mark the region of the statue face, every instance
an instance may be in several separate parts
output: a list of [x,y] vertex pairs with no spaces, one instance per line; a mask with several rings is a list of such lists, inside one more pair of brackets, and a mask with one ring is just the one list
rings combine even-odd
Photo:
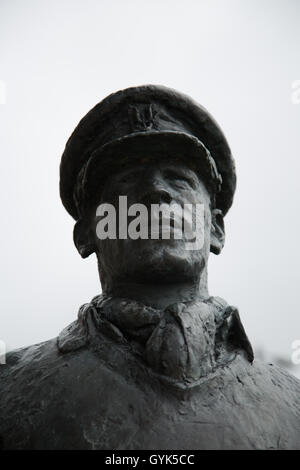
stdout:
[[[107,181],[103,190],[97,206],[104,203],[110,204],[116,208],[117,222],[116,239],[99,239],[96,233],[99,218],[96,214],[95,206],[90,224],[94,247],[99,263],[101,282],[108,284],[112,281],[139,282],[149,282],[154,283],[197,280],[206,265],[210,250],[212,225],[211,202],[209,193],[204,183],[191,168],[184,163],[166,158],[146,158],[141,161],[133,161],[112,175]],[[119,196],[126,196],[128,208],[134,204],[142,204],[147,207],[150,216],[152,204],[177,204],[184,208],[184,204],[201,205],[202,209],[203,237],[200,249],[187,249],[187,241],[184,236],[180,239],[174,239],[173,230],[169,239],[163,239],[160,225],[159,239],[152,239],[149,231],[149,239],[119,239],[118,234],[119,220],[118,216]],[[134,217],[128,217],[129,224]]]

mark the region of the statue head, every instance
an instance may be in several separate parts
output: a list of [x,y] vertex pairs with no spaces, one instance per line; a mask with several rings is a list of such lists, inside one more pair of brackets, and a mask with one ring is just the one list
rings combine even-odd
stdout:
[[206,291],[207,264],[210,251],[219,255],[224,245],[224,217],[232,203],[235,186],[235,170],[229,147],[219,127],[207,111],[186,96],[168,88],[151,85],[126,89],[111,95],[97,105],[81,121],[68,141],[61,163],[61,198],[67,210],[76,220],[74,231],[74,243],[83,258],[95,253],[98,260],[100,278],[103,290],[109,292],[116,283],[157,284],[191,283]]

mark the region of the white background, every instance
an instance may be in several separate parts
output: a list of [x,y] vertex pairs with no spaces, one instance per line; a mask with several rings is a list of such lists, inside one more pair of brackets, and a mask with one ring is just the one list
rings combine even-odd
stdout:
[[72,243],[73,221],[61,206],[58,190],[59,164],[66,140],[81,117],[92,107],[109,93],[125,87],[147,83],[164,84],[189,94],[208,109],[222,126],[236,159],[238,183],[234,206],[226,217],[227,241],[222,256],[211,255],[209,281],[211,295],[219,295],[238,307],[247,332],[255,347],[290,359],[292,341],[300,338],[299,298],[299,148],[300,104],[292,104],[292,82],[300,78],[300,2],[296,0],[148,0],[0,0],[0,78],[6,85],[6,103],[0,105],[1,157],[1,265],[0,284],[1,294],[0,337],[10,349],[46,340],[57,335],[62,328],[75,319],[79,306],[89,300],[100,291],[95,257],[82,261]]

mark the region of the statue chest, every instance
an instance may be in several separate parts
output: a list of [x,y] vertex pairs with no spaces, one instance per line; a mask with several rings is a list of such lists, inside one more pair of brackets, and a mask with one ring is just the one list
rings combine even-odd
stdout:
[[[30,365],[19,367],[13,364],[7,376],[1,379],[0,435],[3,449],[137,449],[235,449],[297,448],[300,430],[290,405],[290,415],[275,387],[266,390],[266,381],[262,381],[262,376],[242,358],[238,358],[231,366],[219,370],[199,383],[189,386],[171,384],[152,374],[149,369],[125,350],[121,359],[117,348],[104,346],[97,351],[86,348],[64,355],[57,354],[54,350],[35,353]],[[275,401],[281,402],[282,416]],[[291,401],[286,397],[287,405]]]

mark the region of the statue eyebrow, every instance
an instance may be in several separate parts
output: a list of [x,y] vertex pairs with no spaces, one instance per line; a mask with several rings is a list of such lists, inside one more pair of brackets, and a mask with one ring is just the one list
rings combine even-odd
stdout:
[[195,184],[197,178],[198,177],[192,173],[195,173],[191,170],[187,169],[188,170],[185,169],[181,172],[179,168],[177,169],[173,168],[171,169],[167,168],[163,170],[163,173],[167,175],[167,176],[176,177],[182,179],[184,179],[193,184]]

